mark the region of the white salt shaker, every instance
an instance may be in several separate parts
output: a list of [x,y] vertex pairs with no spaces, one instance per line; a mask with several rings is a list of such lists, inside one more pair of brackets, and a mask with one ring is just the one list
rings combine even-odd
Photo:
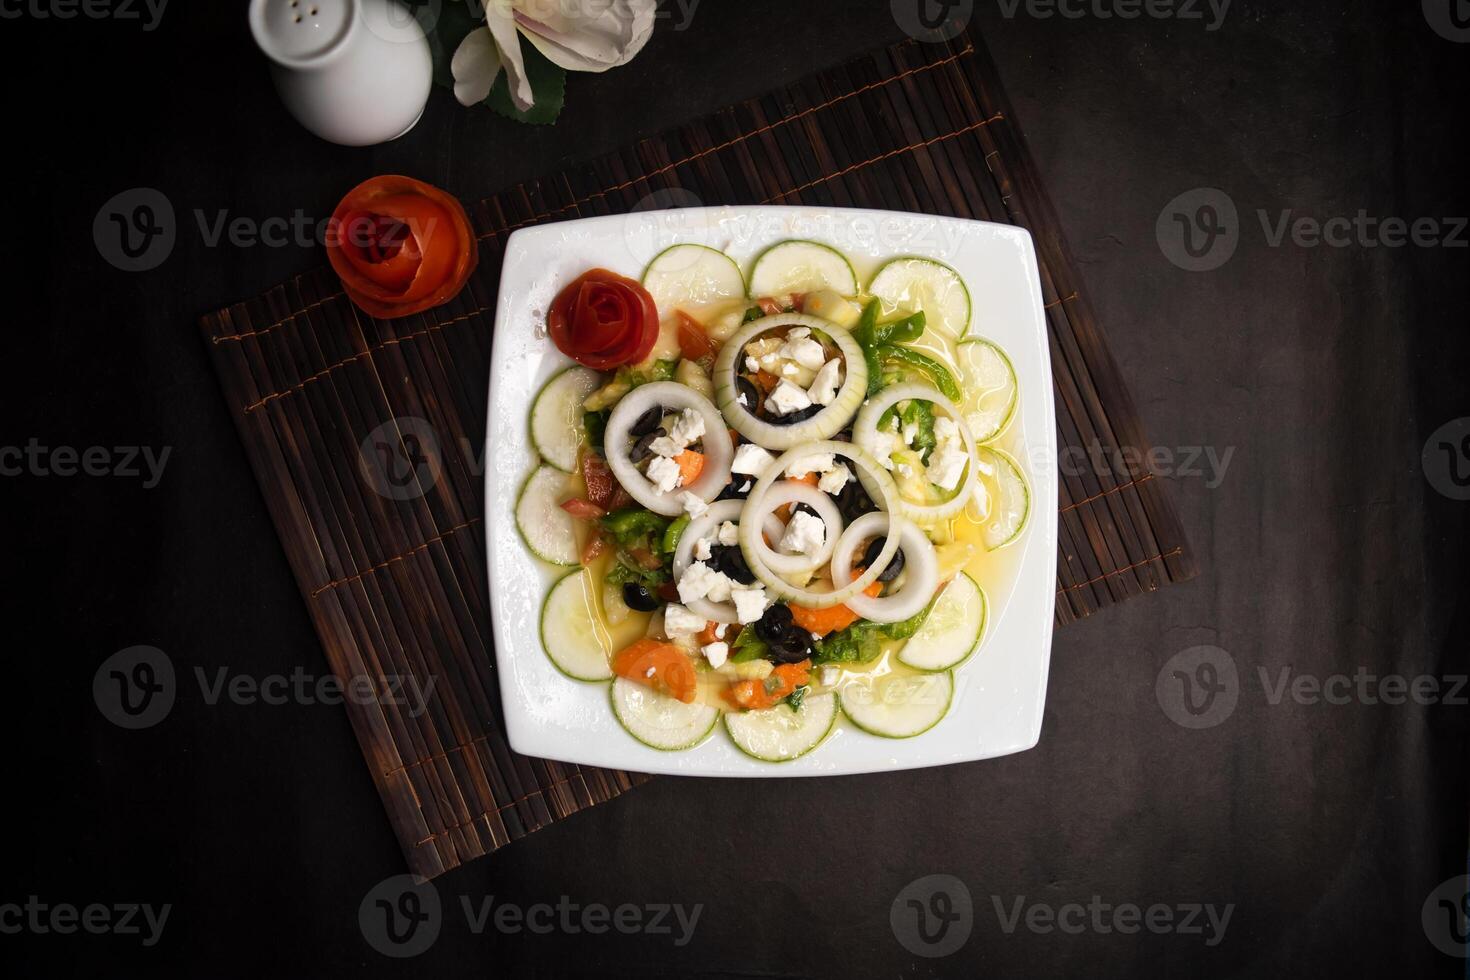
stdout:
[[303,126],[323,139],[343,145],[364,146],[387,142],[410,131],[421,116],[432,86],[432,56],[424,31],[408,8],[395,0],[252,0],[248,18],[256,43],[271,60],[276,87],[286,107]]

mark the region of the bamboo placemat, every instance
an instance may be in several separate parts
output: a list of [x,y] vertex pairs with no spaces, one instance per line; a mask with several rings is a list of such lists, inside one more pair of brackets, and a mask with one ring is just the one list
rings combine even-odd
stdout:
[[[1132,402],[1110,356],[1004,92],[978,36],[966,35],[941,45],[902,44],[555,176],[534,180],[469,207],[482,247],[479,270],[463,294],[437,311],[394,321],[377,321],[355,310],[325,267],[202,319],[202,327],[249,456],[332,668],[340,677],[407,678],[436,683],[422,715],[392,703],[346,704],[366,758],[412,870],[430,877],[630,788],[648,777],[532,759],[511,753],[503,733],[489,627],[481,478],[489,355],[502,248],[510,231],[533,223],[632,210],[658,190],[684,189],[706,204],[788,203],[886,208],[1007,222],[1029,228],[1036,240],[1047,307],[1060,447],[1097,447],[1111,459],[1120,447],[1148,447]],[[1062,625],[1123,599],[1190,577],[1196,571],[1182,529],[1154,474],[1140,464],[1121,473],[1062,474],[1056,619]],[[386,446],[403,463],[402,480],[382,485],[384,471],[371,457]]]

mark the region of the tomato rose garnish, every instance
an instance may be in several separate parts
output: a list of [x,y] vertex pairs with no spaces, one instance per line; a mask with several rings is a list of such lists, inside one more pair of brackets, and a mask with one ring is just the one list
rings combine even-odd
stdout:
[[338,206],[327,228],[328,257],[349,298],[369,315],[385,319],[407,316],[444,304],[460,292],[478,263],[478,245],[465,211],[454,197],[432,186],[404,176],[389,175],[372,178],[350,191]]
[[658,311],[650,294],[637,282],[603,269],[594,269],[574,280],[557,295],[548,314],[549,333],[559,350],[576,361],[595,370],[606,370],[642,361],[649,355],[659,335]]

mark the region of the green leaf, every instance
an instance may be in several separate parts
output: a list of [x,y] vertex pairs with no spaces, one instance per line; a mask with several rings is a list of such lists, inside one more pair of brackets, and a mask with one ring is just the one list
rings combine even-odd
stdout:
[[811,689],[810,685],[803,685],[798,687],[789,695],[784,699],[793,711],[799,710]]
[[566,70],[554,64],[530,43],[522,38],[521,49],[534,101],[532,108],[523,112],[516,108],[511,98],[508,73],[502,72],[486,100],[488,106],[502,115],[521,122],[544,125],[554,123],[560,114],[564,105]]

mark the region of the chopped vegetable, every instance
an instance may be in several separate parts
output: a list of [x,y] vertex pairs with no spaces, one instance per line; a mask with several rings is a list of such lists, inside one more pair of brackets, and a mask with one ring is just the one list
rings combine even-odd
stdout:
[[767,315],[761,307],[756,306],[747,309],[742,320],[742,324],[749,323],[762,318]]
[[890,345],[880,346],[878,353],[881,360],[890,360],[920,370],[930,378],[941,393],[953,401],[958,402],[962,400],[962,395],[952,372],[940,362],[924,354],[909,348]]
[[669,524],[667,519],[646,509],[635,507],[612,512],[601,519],[601,526],[621,545],[629,547],[642,543],[644,539],[650,536],[661,538]]
[[607,466],[605,460],[599,455],[590,452],[583,455],[582,462],[582,473],[588,500],[605,511],[610,510],[613,499],[620,488]]
[[573,517],[580,520],[593,520],[603,517],[605,513],[604,509],[586,500],[578,498],[574,498],[563,502],[560,507]]
[[606,423],[609,413],[605,410],[584,412],[583,425],[587,438],[587,444],[590,451],[597,454],[602,455]]
[[716,353],[719,347],[711,340],[700,323],[681,310],[676,313],[678,324],[678,340],[681,352],[684,358],[692,362],[697,362]]
[[678,646],[646,637],[626,647],[615,656],[612,667],[615,674],[664,693],[686,703],[694,703],[697,687],[697,680],[692,662]]
[[686,514],[673,521],[664,532],[661,539],[661,551],[666,554],[671,555],[676,551],[680,540],[684,531],[689,525],[691,518]]
[[761,640],[753,628],[745,628],[740,631],[733,644],[729,658],[731,662],[740,663],[766,658],[769,652],[767,644]]
[[705,465],[705,455],[691,449],[686,449],[673,459],[678,466],[681,476],[681,485],[686,486],[692,485],[699,477]]
[[[891,345],[911,342],[921,336],[927,319],[922,311],[895,321],[883,324],[878,324],[879,301],[875,299],[870,301],[864,309],[857,326],[853,331],[853,336],[863,350],[868,369],[868,395],[876,394],[884,384],[881,361],[887,354],[887,349],[904,350]],[[959,395],[950,396],[957,400]]]
[[799,687],[809,683],[811,661],[804,660],[798,663],[777,666],[763,681],[747,680],[734,683],[724,693],[725,699],[734,706],[746,710],[758,710],[770,707],[789,696]]
[[[839,605],[822,609],[812,609],[796,605],[791,605],[792,618],[796,625],[809,632],[822,637],[847,628],[861,618],[846,605]],[[883,587],[881,582],[875,581],[864,590],[864,594],[876,598]]]
[[784,699],[793,711],[799,710],[806,697],[810,692],[811,688],[810,685],[803,685],[798,687]]
[[845,629],[831,634],[815,642],[813,649],[813,662],[817,664],[840,663],[866,663],[876,658],[881,653],[881,639],[879,625],[868,620],[858,620]]
[[883,625],[880,630],[886,638],[897,640],[909,639],[923,624],[945,586],[941,585],[940,589],[923,610],[906,620]]
[[922,460],[927,464],[931,451],[938,445],[935,433],[935,418],[931,403],[918,399],[913,399],[906,404],[900,415],[901,424],[906,434],[910,425],[914,427],[913,438],[909,443],[912,449],[919,454]]

